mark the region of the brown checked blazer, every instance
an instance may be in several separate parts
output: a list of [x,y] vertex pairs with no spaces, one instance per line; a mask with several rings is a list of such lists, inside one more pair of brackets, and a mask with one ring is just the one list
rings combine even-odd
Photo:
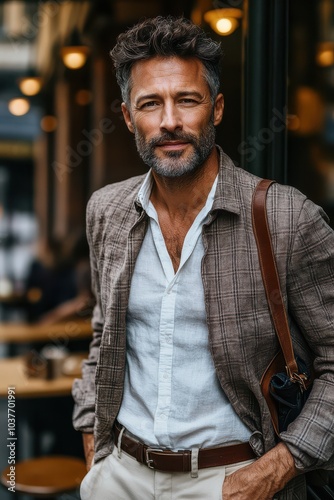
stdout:
[[[270,361],[279,348],[268,307],[260,271],[257,250],[252,228],[251,205],[253,192],[259,178],[237,167],[220,149],[220,168],[216,193],[209,220],[203,227],[202,235],[205,252],[202,263],[202,275],[209,332],[209,342],[218,378],[222,388],[239,416],[252,432],[250,443],[258,457],[276,445],[268,408],[261,393],[259,381]],[[324,212],[294,188],[274,183],[269,190],[267,201],[268,217],[282,290],[288,312],[295,353],[313,365],[317,377],[310,396],[300,415],[281,436],[295,458],[296,466],[303,472],[319,468],[334,468],[334,233],[328,225]],[[95,433],[95,462],[112,452],[113,444],[112,428],[122,400],[126,347],[126,313],[132,274],[137,256],[147,228],[148,217],[136,198],[144,176],[140,176],[107,186],[93,194],[87,208],[87,232],[91,253],[92,279],[97,302],[93,317],[94,332],[89,358],[83,365],[83,378],[75,381],[72,392],[75,400],[74,425],[77,430]],[[302,475],[294,479],[277,497],[283,500],[305,499]]]

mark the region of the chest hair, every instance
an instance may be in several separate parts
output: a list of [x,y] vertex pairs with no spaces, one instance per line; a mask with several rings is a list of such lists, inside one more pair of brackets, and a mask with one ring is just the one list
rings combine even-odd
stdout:
[[192,221],[172,222],[162,217],[161,220],[159,216],[159,222],[163,237],[164,237],[165,244],[173,265],[174,271],[176,273],[179,267],[184,240],[189,229],[191,227]]

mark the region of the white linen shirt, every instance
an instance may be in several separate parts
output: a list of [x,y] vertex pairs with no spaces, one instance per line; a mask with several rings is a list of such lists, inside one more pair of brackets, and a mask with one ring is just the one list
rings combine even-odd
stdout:
[[209,347],[203,288],[201,276],[201,263],[204,253],[201,232],[212,205],[217,184],[215,180],[205,205],[195,219],[184,240],[179,268],[175,274],[159,224],[157,213],[149,198],[152,187],[152,177],[149,171],[138,194],[139,201],[149,216],[149,225],[136,262],[132,280],[126,321],[127,327],[126,366],[123,397],[118,419],[128,432],[149,446],[168,448],[174,450],[209,447],[248,441],[251,433],[236,414],[224,393],[218,381]]

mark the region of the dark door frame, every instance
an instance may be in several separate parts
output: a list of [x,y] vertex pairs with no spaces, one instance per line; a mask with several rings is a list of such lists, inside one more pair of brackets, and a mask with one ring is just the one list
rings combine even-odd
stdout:
[[244,0],[243,52],[243,93],[242,142],[239,149],[243,168],[257,175],[274,179],[280,182],[287,182],[287,132],[286,128],[287,112],[288,51],[288,0]]

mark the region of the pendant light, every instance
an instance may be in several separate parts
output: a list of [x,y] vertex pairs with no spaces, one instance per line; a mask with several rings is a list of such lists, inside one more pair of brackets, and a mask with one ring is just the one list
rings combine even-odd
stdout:
[[72,33],[68,42],[65,46],[61,48],[61,55],[64,65],[68,68],[74,70],[82,68],[85,64],[87,60],[90,50],[88,46],[84,45],[81,41],[79,33],[77,29],[72,32]]
[[204,15],[204,19],[211,27],[217,34],[224,36],[230,35],[237,29],[239,25],[239,21],[242,17],[242,10],[237,8],[220,8],[207,11]]

